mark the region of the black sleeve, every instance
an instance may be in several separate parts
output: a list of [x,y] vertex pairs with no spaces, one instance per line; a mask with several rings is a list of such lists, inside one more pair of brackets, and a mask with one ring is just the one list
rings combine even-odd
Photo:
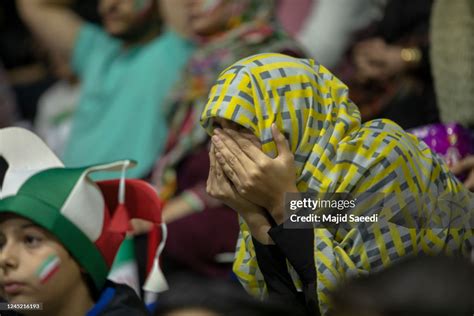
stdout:
[[297,292],[287,268],[285,256],[276,245],[264,245],[254,239],[253,240],[254,247],[257,259],[258,265],[263,275],[267,288],[270,299],[277,301],[283,301],[293,306],[295,310],[295,314],[302,315],[306,315],[305,300],[303,293]]
[[308,229],[285,229],[283,223],[270,229],[268,233],[278,248],[289,261],[298,274],[302,282],[306,309],[309,315],[319,315],[318,302],[316,288],[316,271],[314,259],[314,231],[312,228]]

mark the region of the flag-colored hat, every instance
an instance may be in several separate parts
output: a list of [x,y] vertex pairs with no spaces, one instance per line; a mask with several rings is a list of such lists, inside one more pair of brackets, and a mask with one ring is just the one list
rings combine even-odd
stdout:
[[102,289],[117,251],[129,228],[129,219],[140,218],[151,222],[158,226],[161,222],[161,214],[162,204],[153,188],[143,181],[121,179],[98,182],[92,181],[88,176],[91,172],[124,170],[135,164],[129,160],[78,168],[65,168],[61,162],[37,136],[27,130],[19,128],[0,129],[0,157],[4,157],[8,165],[0,193],[0,213],[13,213],[26,218],[41,226],[56,236],[63,245],[90,276],[97,290]]

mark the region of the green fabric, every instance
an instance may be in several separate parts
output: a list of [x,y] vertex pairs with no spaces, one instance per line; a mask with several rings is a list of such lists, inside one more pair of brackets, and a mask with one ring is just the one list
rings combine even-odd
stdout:
[[101,290],[106,280],[108,268],[100,252],[84,233],[65,217],[61,215],[58,208],[33,197],[19,194],[0,200],[0,213],[12,213],[28,219],[42,227],[56,236],[63,245],[72,255],[77,260],[78,264],[88,272],[97,289]]
[[[109,36],[98,27],[86,23],[81,29],[75,44],[72,61],[73,68],[81,80],[81,96],[74,118],[70,137],[67,143],[63,160],[67,167],[75,167],[100,163],[104,161],[135,159],[138,163],[138,167],[126,172],[129,177],[145,177],[162,150],[167,133],[166,123],[162,111],[162,103],[169,90],[178,79],[182,68],[193,51],[193,45],[173,32],[167,31],[149,43],[124,50],[120,41]],[[118,178],[119,173],[100,173],[94,176],[94,180]]]
[[[26,181],[18,191],[18,195],[32,196],[43,201],[48,201],[48,204],[58,210],[61,210],[65,202],[71,193],[73,189],[84,172],[89,167],[85,167],[81,168],[56,168],[43,171],[34,175]],[[44,188],[46,183],[47,189]]]

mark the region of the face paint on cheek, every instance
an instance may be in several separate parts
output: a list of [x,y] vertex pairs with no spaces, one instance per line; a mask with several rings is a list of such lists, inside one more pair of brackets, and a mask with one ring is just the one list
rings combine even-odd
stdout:
[[39,268],[37,269],[36,274],[39,279],[41,284],[44,284],[50,280],[52,276],[56,274],[59,270],[60,266],[60,258],[55,254],[51,254],[53,255],[48,256],[41,264]]

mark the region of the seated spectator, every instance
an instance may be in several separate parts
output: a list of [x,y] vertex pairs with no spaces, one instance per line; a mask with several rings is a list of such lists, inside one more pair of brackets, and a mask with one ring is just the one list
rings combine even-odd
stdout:
[[[347,87],[326,69],[312,60],[294,58],[279,54],[259,54],[239,61],[221,73],[210,93],[208,102],[202,113],[201,124],[212,136],[211,159],[207,191],[237,211],[242,220],[234,267],[234,271],[246,289],[253,294],[261,297],[267,294],[306,308],[308,312],[326,314],[329,306],[329,291],[346,278],[384,269],[405,256],[424,253],[442,253],[468,257],[472,255],[474,239],[472,232],[473,197],[449,171],[445,163],[424,144],[390,120],[374,120],[361,125],[359,112],[355,104],[350,101]],[[357,198],[358,194],[369,193],[371,198],[365,200],[357,210],[363,215],[378,213],[380,217],[372,224],[323,226],[307,229],[284,229],[290,222],[284,208],[285,192],[326,193],[347,193]],[[457,219],[449,223],[442,218]]]
[[[128,176],[143,178],[148,176],[154,162],[163,149],[163,141],[168,133],[162,110],[162,102],[171,86],[178,80],[180,72],[194,47],[186,39],[171,28],[162,28],[163,23],[158,11],[158,0],[99,1],[99,11],[103,21],[104,29],[83,21],[66,4],[70,1],[36,0],[17,0],[23,18],[32,30],[48,48],[68,58],[75,73],[81,81],[81,97],[74,116],[71,133],[65,148],[64,159],[65,164],[71,167],[120,159],[126,157],[138,161],[138,167],[129,172]],[[107,175],[102,173],[95,176],[97,178],[118,176],[116,174]]]
[[163,254],[165,271],[168,275],[174,272],[180,273],[184,270],[208,277],[229,278],[231,271],[231,263],[238,233],[238,226],[236,214],[226,206],[207,195],[205,191],[207,178],[209,138],[199,125],[199,115],[205,104],[209,90],[220,72],[237,60],[250,54],[267,51],[284,52],[291,54],[301,54],[299,46],[284,33],[273,17],[274,8],[272,0],[232,0],[218,2],[212,7],[203,6],[204,2],[192,2],[189,11],[192,17],[191,28],[198,44],[197,50],[192,56],[185,69],[182,81],[175,86],[165,107],[170,125],[170,130],[164,155],[158,162],[153,173],[153,181],[157,186],[160,196],[167,200],[163,213],[164,220],[168,225],[168,240]]
[[471,315],[474,310],[474,266],[469,261],[458,258],[438,257],[415,257],[396,264],[383,271],[359,279],[351,280],[341,286],[332,296],[335,308],[331,316],[382,316],[395,315],[404,316],[427,315],[434,316],[438,315],[463,316]]
[[[454,2],[443,0],[437,0],[434,4],[431,25],[432,29],[430,34],[431,44],[430,56],[432,60],[432,67],[437,99],[441,120],[445,123],[457,122],[471,129],[474,138],[474,88],[471,83],[474,76],[474,55],[471,48],[474,43],[474,5],[472,1],[464,0]],[[467,175],[463,182],[469,190],[474,191],[474,156],[470,155],[451,168],[456,175]]]
[[[346,51],[355,40],[358,33],[380,20],[382,16],[386,0],[355,0],[351,1],[339,0],[314,0],[311,8],[307,9],[305,18],[300,20],[301,27],[295,36],[300,41],[307,51],[309,55],[330,70],[336,68],[343,58]],[[287,0],[282,3],[288,3],[288,6],[296,6],[296,1]]]
[[58,81],[55,83],[42,94],[38,102],[37,114],[35,120],[34,129],[37,133],[53,151],[57,156],[62,156],[64,152],[64,147],[66,142],[69,137],[75,109],[79,100],[80,90],[80,84],[77,78],[71,70],[68,60],[54,52],[50,53],[50,62],[53,73]]
[[447,123],[457,122],[469,128],[474,132],[474,88],[471,83],[474,79],[474,55],[472,47],[474,47],[474,3],[469,0],[462,0],[454,2],[447,0],[436,0],[433,5],[430,36],[431,44],[430,57],[438,105],[442,122]]

